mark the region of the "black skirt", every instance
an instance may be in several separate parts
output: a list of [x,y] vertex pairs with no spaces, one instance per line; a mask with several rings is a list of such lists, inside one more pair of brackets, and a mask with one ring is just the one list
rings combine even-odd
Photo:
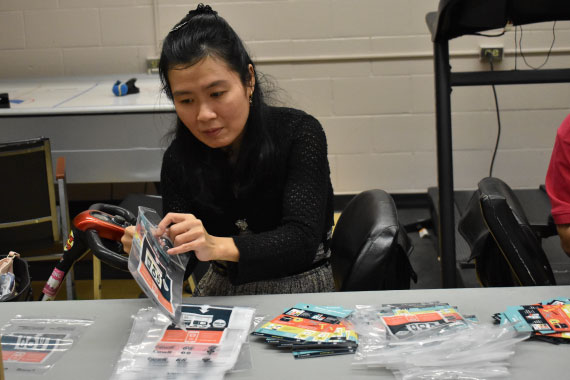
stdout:
[[331,292],[335,291],[334,282],[330,264],[327,262],[317,267],[296,275],[270,280],[259,281],[238,285],[231,284],[229,278],[215,270],[211,264],[210,267],[198,284],[194,292],[193,296],[226,296],[243,295],[276,294],[311,293],[320,292]]

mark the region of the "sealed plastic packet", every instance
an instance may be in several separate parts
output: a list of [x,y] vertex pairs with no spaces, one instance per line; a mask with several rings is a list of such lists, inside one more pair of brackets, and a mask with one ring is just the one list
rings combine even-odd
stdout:
[[180,322],[181,312],[180,307],[182,300],[182,287],[186,265],[189,259],[188,254],[170,255],[166,251],[173,246],[166,234],[157,237],[157,226],[162,218],[154,210],[143,207],[139,207],[136,229],[136,234],[133,241],[129,257],[128,266],[130,272],[146,295],[177,325],[183,327]]
[[50,318],[39,318],[16,316],[0,329],[2,352],[5,370],[9,377],[10,373],[23,372],[35,374],[43,374],[55,365],[60,358],[69,350],[73,349],[76,342],[93,321],[88,319]]
[[148,379],[163,378],[176,379],[181,378],[222,379],[225,373],[231,370],[251,368],[246,342],[253,320],[255,309],[244,307],[234,307],[199,305],[182,305],[182,317],[186,330],[180,329],[155,308],[141,309],[134,317],[134,322],[130,337],[115,368],[112,380]]
[[444,303],[433,303],[372,306],[358,306],[352,320],[359,335],[361,343],[358,348],[353,365],[360,367],[383,367],[392,371],[399,378],[408,380],[413,379],[447,379],[454,378],[485,379],[503,377],[509,375],[509,360],[514,353],[514,345],[519,342],[528,338],[528,334],[521,334],[507,326],[497,326],[475,323],[459,314],[455,308]]

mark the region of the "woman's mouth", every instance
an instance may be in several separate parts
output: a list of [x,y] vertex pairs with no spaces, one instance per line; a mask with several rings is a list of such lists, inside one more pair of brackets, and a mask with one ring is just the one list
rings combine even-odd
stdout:
[[222,130],[224,128],[220,127],[218,128],[212,128],[204,131],[203,133],[209,137],[213,137],[218,135]]

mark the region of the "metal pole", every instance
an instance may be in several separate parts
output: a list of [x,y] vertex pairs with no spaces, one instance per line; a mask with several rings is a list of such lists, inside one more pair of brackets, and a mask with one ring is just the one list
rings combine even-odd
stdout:
[[439,249],[442,273],[442,287],[447,288],[456,287],[455,229],[454,213],[452,140],[451,121],[451,96],[449,54],[448,40],[440,42],[434,42],[434,65],[435,81],[436,115],[437,157],[438,188],[439,194]]

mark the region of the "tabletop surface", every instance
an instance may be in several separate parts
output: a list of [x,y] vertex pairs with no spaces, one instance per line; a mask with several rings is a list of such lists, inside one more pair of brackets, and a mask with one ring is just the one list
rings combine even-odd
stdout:
[[[173,111],[174,107],[161,90],[160,80],[157,74],[142,74],[89,77],[42,78],[0,81],[0,93],[8,93],[10,102],[10,108],[0,108],[0,117],[13,116],[99,113],[161,112]],[[135,85],[140,89],[140,93],[123,96],[115,96],[112,91],[114,83],[119,80],[123,83],[132,78],[137,78]]]
[[[115,364],[128,338],[134,315],[141,308],[151,306],[149,299],[130,299],[126,300],[73,301],[6,303],[1,305],[0,326],[4,324],[17,315],[29,317],[54,316],[69,318],[89,318],[94,320],[93,325],[88,328],[72,350],[68,351],[46,374],[48,378],[69,379],[105,379],[111,376]],[[476,315],[482,323],[492,323],[491,315],[505,310],[507,306],[531,304],[553,297],[570,297],[570,286],[554,286],[549,287],[466,289],[443,289],[307,294],[188,298],[185,302],[214,305],[248,306],[256,308],[258,315],[272,317],[296,303],[303,302],[321,305],[337,305],[347,307],[358,305],[378,305],[387,303],[441,301],[457,306],[461,313]],[[288,352],[269,347],[256,337],[250,337],[252,368],[241,372],[230,373],[225,378],[288,379],[300,377],[307,378],[346,379],[393,378],[392,373],[384,369],[358,369],[353,366],[354,355],[347,355],[297,360]],[[528,341],[517,344],[510,371],[513,379],[567,378],[567,364],[561,359],[570,357],[570,345],[554,345],[543,342]],[[18,373],[9,373],[6,379],[37,379],[37,376]]]

